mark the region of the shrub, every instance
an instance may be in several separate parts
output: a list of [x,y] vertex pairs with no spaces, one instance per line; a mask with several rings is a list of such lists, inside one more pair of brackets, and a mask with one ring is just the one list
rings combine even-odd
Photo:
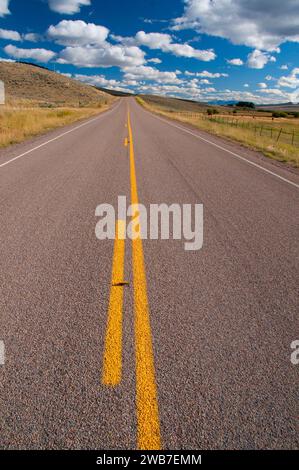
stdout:
[[275,118],[283,118],[288,117],[288,113],[281,111],[275,111],[272,113],[272,117]]
[[252,102],[240,101],[235,105],[238,107],[248,108],[255,109],[255,104]]
[[210,116],[215,114],[219,114],[219,111],[218,110],[214,108],[212,109],[213,108],[208,108],[207,110],[207,114]]

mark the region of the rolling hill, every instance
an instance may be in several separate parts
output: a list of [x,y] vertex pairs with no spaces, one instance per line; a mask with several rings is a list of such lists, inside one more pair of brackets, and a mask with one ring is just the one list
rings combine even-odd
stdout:
[[120,97],[127,97],[134,96],[134,95],[133,91],[132,93],[125,92],[118,90],[107,89],[102,87],[97,87],[95,88],[103,92],[113,96]]
[[184,99],[168,97],[164,96],[148,95],[139,95],[142,100],[146,101],[150,105],[157,106],[165,111],[180,112],[184,112],[199,113],[206,112],[207,109],[211,107],[208,103],[198,102]]
[[6,99],[6,103],[28,104],[35,105],[40,107],[63,106],[80,107],[101,105],[109,102],[114,99],[112,96],[91,86],[85,84],[58,73],[53,72],[43,67],[25,63],[20,63],[0,62],[0,79],[5,83]]

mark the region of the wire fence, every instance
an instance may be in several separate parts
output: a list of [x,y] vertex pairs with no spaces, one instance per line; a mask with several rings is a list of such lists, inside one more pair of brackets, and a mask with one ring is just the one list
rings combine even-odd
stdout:
[[263,136],[267,137],[271,139],[275,142],[281,142],[289,144],[296,147],[299,147],[299,131],[294,128],[285,128],[278,125],[269,126],[269,123],[261,123],[261,122],[238,119],[231,117],[210,116],[203,113],[179,112],[176,114],[194,119],[202,119],[221,124],[223,124],[242,129],[246,129],[252,132],[257,136]]

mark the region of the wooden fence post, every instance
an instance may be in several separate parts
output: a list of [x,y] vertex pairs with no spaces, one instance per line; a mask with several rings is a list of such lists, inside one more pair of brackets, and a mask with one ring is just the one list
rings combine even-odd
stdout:
[[280,128],[280,130],[278,134],[277,141],[278,142],[281,134],[282,132],[282,128]]

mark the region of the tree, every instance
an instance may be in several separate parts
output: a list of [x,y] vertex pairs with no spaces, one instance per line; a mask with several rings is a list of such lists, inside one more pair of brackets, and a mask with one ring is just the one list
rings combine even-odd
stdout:
[[255,104],[253,102],[239,101],[240,102],[236,103],[236,107],[241,107],[246,108],[255,109]]
[[207,114],[210,116],[215,114],[219,114],[219,111],[218,110],[214,108],[212,109],[213,108],[208,108],[207,110]]

